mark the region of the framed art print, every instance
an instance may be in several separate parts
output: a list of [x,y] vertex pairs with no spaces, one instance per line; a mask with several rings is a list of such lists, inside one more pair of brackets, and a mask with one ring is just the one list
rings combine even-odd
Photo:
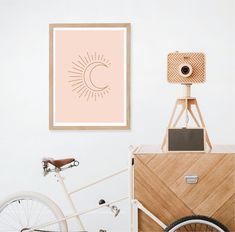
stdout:
[[130,129],[130,24],[106,24],[50,24],[49,28],[50,34],[50,46],[49,53],[50,67],[49,79],[50,91],[49,128],[53,130],[59,129],[96,129]]

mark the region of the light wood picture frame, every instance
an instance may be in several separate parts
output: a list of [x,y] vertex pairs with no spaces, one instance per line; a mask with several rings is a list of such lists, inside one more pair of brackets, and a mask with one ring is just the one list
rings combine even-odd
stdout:
[[93,24],[90,23],[86,24],[49,24],[49,130],[104,130],[108,129],[113,130],[125,130],[130,128],[130,49],[131,25],[128,23],[111,23]]

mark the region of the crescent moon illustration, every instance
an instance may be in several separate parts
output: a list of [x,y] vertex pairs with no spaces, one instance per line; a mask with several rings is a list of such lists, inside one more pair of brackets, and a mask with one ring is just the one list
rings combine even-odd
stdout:
[[102,66],[107,68],[107,65],[103,63],[99,62],[96,62],[89,64],[84,71],[84,81],[88,88],[92,90],[93,91],[101,91],[108,87],[109,86],[99,87],[97,86],[93,83],[92,78],[92,73],[95,68],[99,66]]
[[79,58],[74,62],[72,62],[72,69],[68,71],[70,76],[68,77],[73,78],[68,81],[71,84],[73,92],[77,93],[79,98],[84,97],[82,98],[86,98],[87,102],[89,100],[95,100],[95,101],[99,98],[101,99],[105,97],[109,93],[110,89],[109,85],[102,86],[98,86],[93,82],[92,78],[92,74],[98,66],[101,66],[107,68],[111,65],[111,63],[108,59],[104,58],[104,55],[95,53],[88,53],[84,56],[79,56]]

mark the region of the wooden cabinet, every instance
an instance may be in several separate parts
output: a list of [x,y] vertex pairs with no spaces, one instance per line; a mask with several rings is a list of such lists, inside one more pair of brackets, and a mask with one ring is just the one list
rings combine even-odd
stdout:
[[[151,146],[140,146],[134,155],[134,197],[137,199],[149,210],[167,225],[182,217],[194,214],[206,215],[215,218],[227,226],[230,231],[235,231],[235,147],[225,147],[213,150],[209,153],[162,153],[157,147]],[[139,211],[139,231],[147,232],[162,231],[162,229],[148,217],[143,213]],[[198,182],[194,184],[186,183],[185,176],[198,176]]]

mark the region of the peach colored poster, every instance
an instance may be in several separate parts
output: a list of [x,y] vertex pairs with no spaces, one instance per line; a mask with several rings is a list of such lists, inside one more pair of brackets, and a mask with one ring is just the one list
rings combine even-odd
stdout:
[[68,25],[58,24],[50,25],[50,109],[50,129],[97,129],[114,128],[129,129],[129,45],[128,41],[129,33],[129,24],[105,24],[99,25],[95,24],[74,24]]

